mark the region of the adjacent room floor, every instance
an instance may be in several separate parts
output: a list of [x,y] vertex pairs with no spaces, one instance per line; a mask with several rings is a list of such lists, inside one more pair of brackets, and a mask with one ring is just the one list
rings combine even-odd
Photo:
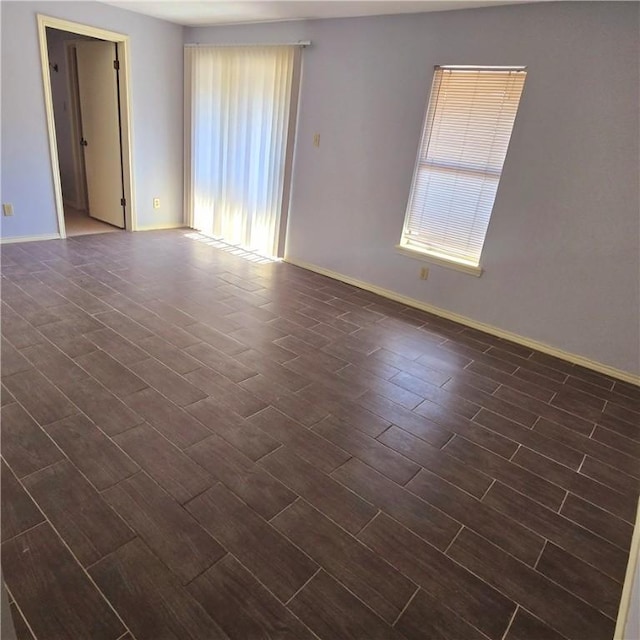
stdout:
[[64,210],[65,226],[67,236],[72,237],[76,236],[106,233],[121,231],[121,229],[91,217],[87,212],[79,210],[65,204]]
[[2,564],[20,638],[88,640],[257,638],[388,639],[595,640],[612,638],[627,561],[640,483],[640,393],[638,388],[284,263],[248,260],[202,242],[184,231],[100,235],[3,247],[2,300]]

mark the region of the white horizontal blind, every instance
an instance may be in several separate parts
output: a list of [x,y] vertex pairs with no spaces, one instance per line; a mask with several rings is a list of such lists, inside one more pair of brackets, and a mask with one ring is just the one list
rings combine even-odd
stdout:
[[435,73],[406,215],[402,244],[473,266],[478,265],[526,75],[523,69],[455,67],[437,67]]
[[296,48],[292,46],[205,46],[185,48],[191,95],[190,130],[191,172],[189,188],[190,220],[195,229],[268,256],[277,256],[283,193],[293,74]]

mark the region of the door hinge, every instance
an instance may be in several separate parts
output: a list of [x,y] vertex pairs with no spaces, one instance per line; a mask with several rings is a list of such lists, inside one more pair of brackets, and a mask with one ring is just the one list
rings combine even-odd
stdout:
[[119,60],[114,60],[113,65],[115,70],[119,70],[120,69],[120,65]]
[[121,198],[120,202],[122,207],[126,206],[126,200],[125,198]]

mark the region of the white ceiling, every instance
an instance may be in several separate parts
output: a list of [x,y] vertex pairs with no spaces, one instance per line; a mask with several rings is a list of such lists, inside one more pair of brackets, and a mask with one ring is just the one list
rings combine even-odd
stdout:
[[208,0],[198,1],[182,0],[105,0],[105,3],[187,26],[205,26],[312,19],[384,15],[450,10],[545,1],[549,0],[415,0],[411,1],[397,0],[320,0],[260,0],[248,1],[242,0],[228,1]]

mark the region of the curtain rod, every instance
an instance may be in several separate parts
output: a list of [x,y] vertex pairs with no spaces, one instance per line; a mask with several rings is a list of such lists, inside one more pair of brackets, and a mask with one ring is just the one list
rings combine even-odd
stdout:
[[527,67],[525,66],[509,66],[465,65],[434,65],[434,69],[449,70],[459,70],[463,71],[465,70],[472,71],[476,70],[485,71],[526,71]]
[[296,42],[272,43],[226,43],[222,44],[208,43],[188,43],[183,46],[191,48],[194,47],[240,47],[263,46],[297,46],[305,48],[311,45],[311,41],[300,41]]

